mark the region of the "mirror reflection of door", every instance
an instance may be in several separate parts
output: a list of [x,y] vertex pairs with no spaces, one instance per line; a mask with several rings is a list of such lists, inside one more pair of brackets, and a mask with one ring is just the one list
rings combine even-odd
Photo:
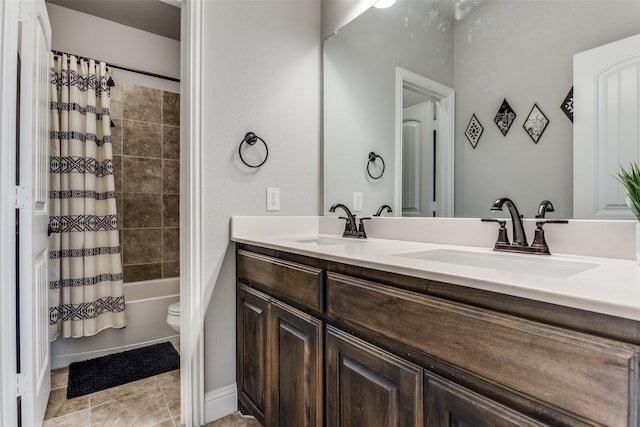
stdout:
[[402,151],[402,216],[437,216],[436,181],[436,153],[435,100],[404,87],[403,92]]

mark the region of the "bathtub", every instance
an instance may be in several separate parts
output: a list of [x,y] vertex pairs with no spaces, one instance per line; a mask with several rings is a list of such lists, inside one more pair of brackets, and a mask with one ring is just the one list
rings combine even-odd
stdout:
[[72,362],[96,358],[102,356],[145,346],[164,341],[179,342],[179,335],[166,323],[167,309],[170,304],[179,301],[179,278],[171,278],[128,283],[124,284],[126,314],[128,321],[128,326],[122,329],[107,329],[102,331],[94,336],[79,338],[58,338],[51,343],[51,368],[55,369],[67,366]]

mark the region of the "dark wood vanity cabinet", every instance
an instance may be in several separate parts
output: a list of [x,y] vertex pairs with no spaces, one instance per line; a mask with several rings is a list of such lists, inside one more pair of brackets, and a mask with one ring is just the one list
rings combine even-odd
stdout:
[[236,374],[239,400],[259,422],[264,423],[267,351],[267,318],[269,302],[268,296],[246,286],[242,286],[237,288],[237,307],[236,314],[237,336],[237,353]]
[[322,350],[322,322],[315,318],[276,300],[272,300],[268,324],[268,367],[266,426],[313,427],[323,427],[322,388]]
[[314,317],[304,313],[246,285],[238,285],[237,292],[237,372],[238,398],[241,405],[265,426],[323,427],[322,388],[322,322]]
[[[240,244],[237,256],[238,279],[237,314],[237,375],[239,404],[266,426],[387,427],[582,426],[586,425],[639,426],[640,323],[532,301],[419,279]],[[514,314],[513,303],[521,304],[523,315]]]
[[337,329],[327,325],[326,336],[326,412],[327,426],[340,427],[420,427],[424,426],[423,415],[423,372],[421,368]]

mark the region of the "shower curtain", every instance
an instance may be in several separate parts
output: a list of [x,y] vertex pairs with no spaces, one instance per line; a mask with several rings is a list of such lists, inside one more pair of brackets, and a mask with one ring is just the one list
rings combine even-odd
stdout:
[[110,327],[120,328],[126,326],[124,292],[115,196],[115,186],[110,128],[110,95],[109,78],[105,63],[79,59],[74,56],[52,55],[51,75],[50,190],[50,222],[49,331],[49,338],[90,336]]

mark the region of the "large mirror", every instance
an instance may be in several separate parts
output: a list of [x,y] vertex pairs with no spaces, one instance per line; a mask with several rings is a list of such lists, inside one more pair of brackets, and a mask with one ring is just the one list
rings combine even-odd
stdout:
[[[486,217],[493,200],[502,195],[512,198],[526,217],[533,217],[541,200],[551,200],[555,207],[554,217],[573,218],[574,125],[566,111],[561,108],[574,84],[573,59],[575,54],[640,33],[640,1],[594,0],[488,0],[399,0],[387,9],[370,8],[324,41],[324,214],[333,203],[341,202],[352,207],[355,193],[362,205],[361,215],[371,215],[383,204],[393,205],[395,215]],[[416,76],[454,90],[453,129],[450,136],[442,135],[438,99],[418,88],[402,75]],[[417,162],[407,142],[432,130],[436,129],[435,145],[426,145]],[[418,126],[405,110],[426,103],[432,103],[431,113],[435,124],[424,121]],[[494,121],[505,99],[516,115],[512,121],[503,109],[499,118],[512,124],[505,135]],[[442,185],[442,172],[451,176],[452,186]],[[429,190],[422,195],[414,188],[416,184]],[[444,209],[448,196],[452,197],[450,210]],[[402,159],[403,153],[412,153],[411,159]],[[421,201],[408,201],[413,193]],[[370,152],[379,156],[369,163]],[[450,159],[443,155],[450,145]],[[384,161],[384,173],[376,179],[382,170],[381,157]],[[424,125],[433,126],[424,133]],[[419,176],[409,173],[412,167]]]

